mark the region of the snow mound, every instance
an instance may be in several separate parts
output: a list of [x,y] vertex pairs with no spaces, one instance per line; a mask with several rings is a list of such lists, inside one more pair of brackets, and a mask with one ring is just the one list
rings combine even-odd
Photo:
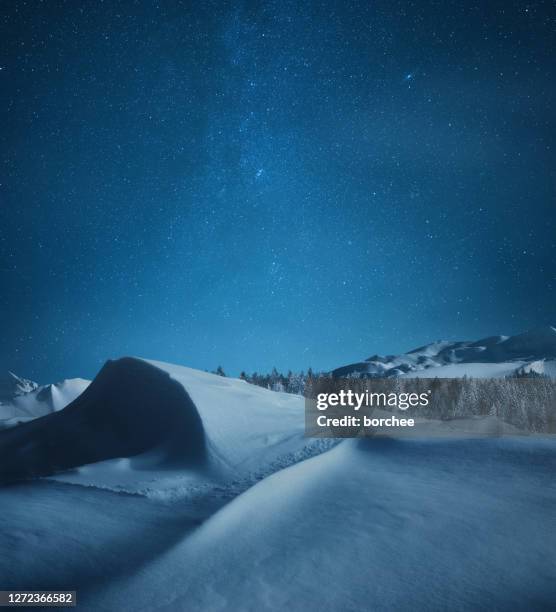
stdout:
[[556,591],[552,569],[556,562],[553,473],[556,466],[556,448],[552,439],[501,439],[444,441],[368,439],[344,441],[331,451],[270,476],[232,501],[166,552],[130,576],[82,594],[82,604],[97,611],[132,608],[136,610],[408,610],[528,610],[552,609]]
[[309,442],[304,437],[304,401],[301,396],[271,391],[248,383],[242,380],[218,376],[189,368],[156,361],[148,361],[162,370],[187,390],[200,415],[206,436],[211,461],[215,467],[233,472],[255,470],[259,468],[262,462],[267,463],[278,460],[281,455],[297,451]]
[[159,497],[189,497],[193,488],[232,487],[231,496],[271,473],[328,449],[335,441],[307,439],[304,435],[304,401],[302,397],[263,389],[238,379],[231,379],[180,366],[135,358],[124,358],[107,364],[80,396],[63,409],[0,432],[0,482],[36,476],[49,476],[63,482]]
[[[513,336],[490,336],[477,341],[439,341],[418,348],[401,355],[383,357],[376,354],[364,361],[337,368],[331,373],[337,377],[371,377],[375,376],[438,377],[503,377],[522,372],[524,367],[531,363],[556,360],[556,327],[546,326]],[[552,376],[553,368],[549,367],[542,372]]]
[[178,465],[198,465],[206,460],[206,447],[203,427],[195,406],[183,387],[162,370],[138,359],[124,358],[115,361],[109,361],[80,396],[63,409],[0,432],[0,482],[7,482],[35,476],[44,476],[86,464],[117,457],[130,457],[156,449],[156,462],[165,466]]
[[206,460],[201,469],[162,466],[152,463],[152,453],[130,459],[120,458],[84,466],[75,471],[62,473],[52,477],[59,481],[79,485],[137,494],[164,500],[187,500],[199,496],[205,499],[211,497],[232,498],[259,480],[276,471],[327,450],[337,442],[333,440],[305,438],[304,432],[304,399],[300,396],[267,390],[238,379],[226,378],[189,368],[156,361],[146,361],[149,365],[161,371],[184,389],[193,403],[202,423],[206,446]]

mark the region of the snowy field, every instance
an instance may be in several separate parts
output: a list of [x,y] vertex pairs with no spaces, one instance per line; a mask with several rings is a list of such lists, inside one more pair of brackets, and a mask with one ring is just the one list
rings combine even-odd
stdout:
[[[469,437],[464,431],[445,439],[421,437],[412,439],[314,440],[303,437],[303,398],[260,389],[241,381],[151,361],[146,365],[181,385],[191,400],[183,408],[196,411],[202,422],[207,449],[202,462],[180,464],[160,450],[129,459],[112,458],[30,482],[11,484],[1,488],[0,581],[3,589],[61,589],[78,591],[78,609],[85,610],[397,610],[552,610],[556,601],[556,440],[551,436]],[[20,428],[22,458],[34,444],[42,444],[42,431],[54,417],[65,427],[87,421],[96,384],[72,420],[50,414]],[[86,384],[74,385],[76,396]]]

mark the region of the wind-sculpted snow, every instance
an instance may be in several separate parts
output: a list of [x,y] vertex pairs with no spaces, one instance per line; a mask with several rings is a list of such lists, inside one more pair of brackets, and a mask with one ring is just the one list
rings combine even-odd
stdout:
[[64,409],[0,432],[0,481],[5,482],[36,476],[49,476],[66,483],[141,494],[158,498],[172,499],[188,497],[198,491],[224,490],[227,497],[232,497],[269,474],[329,448],[332,443],[304,438],[304,402],[302,397],[266,390],[237,379],[230,379],[175,365],[132,358],[108,362],[88,388]]
[[156,449],[155,460],[167,467],[174,465],[199,465],[206,461],[206,446],[202,424],[194,404],[184,388],[165,372],[141,360],[130,358],[107,362],[94,380],[82,394],[62,410],[0,432],[0,482],[8,482],[30,477],[43,476],[76,467],[117,457],[131,457]]
[[369,439],[344,441],[331,451],[270,476],[232,501],[162,554],[131,575],[82,592],[82,609],[98,611],[121,610],[300,610],[399,610],[408,611],[443,610],[552,610],[556,595],[553,571],[556,561],[556,522],[553,510],[556,498],[553,480],[556,458],[553,438],[493,439],[482,440],[417,440]]
[[211,498],[215,495],[229,499],[273,472],[330,448],[334,441],[309,439],[304,436],[304,399],[300,396],[270,391],[250,384],[242,380],[227,378],[188,368],[161,362],[149,361],[149,365],[159,370],[184,389],[193,403],[202,423],[206,449],[206,460],[202,466],[187,466],[187,470],[179,466],[152,464],[153,451],[130,459],[115,459],[84,466],[76,470],[55,475],[56,480],[79,485],[141,494],[158,499],[174,500],[195,497]]

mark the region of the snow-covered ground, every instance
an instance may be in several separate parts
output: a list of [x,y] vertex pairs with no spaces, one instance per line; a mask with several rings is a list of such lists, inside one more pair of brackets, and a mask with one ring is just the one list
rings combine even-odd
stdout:
[[[475,437],[487,431],[499,431],[494,417],[419,424],[420,437],[349,440],[315,440],[304,437],[304,405],[301,397],[268,391],[243,382],[168,364],[126,360],[116,363],[101,380],[92,383],[74,405],[0,434],[0,452],[15,451],[23,462],[49,455],[37,451],[59,429],[79,435],[90,431],[100,443],[111,428],[125,429],[121,419],[145,420],[145,424],[127,423],[131,431],[155,430],[168,415],[158,403],[128,404],[116,414],[106,409],[113,394],[124,399],[134,371],[152,377],[163,395],[178,387],[178,407],[200,418],[205,446],[203,461],[176,463],[163,450],[150,449],[136,457],[114,458],[55,474],[47,478],[0,488],[0,584],[3,589],[77,589],[80,610],[210,610],[549,610],[556,601],[556,482],[556,439],[550,436]],[[126,383],[114,384],[113,373],[123,373]],[[71,450],[71,460],[79,456],[79,445]],[[56,449],[58,461],[63,460],[63,449]],[[450,434],[438,438],[439,428]]]
[[10,553],[0,556],[0,572],[4,588],[78,588],[82,610],[439,610],[549,610],[555,602],[556,532],[554,471],[556,467],[556,447],[553,440],[538,438],[430,441],[408,440],[347,440],[328,452],[273,474],[226,504],[211,505],[201,498],[169,502],[52,482],[20,485],[0,491],[3,519],[0,528],[0,547]]
[[274,610],[451,610],[460,609],[519,610],[549,608],[555,601],[556,526],[554,481],[555,451],[552,441],[503,440],[445,442],[380,440],[347,440],[332,451],[280,472],[263,481],[211,517],[201,527],[132,576],[116,584],[108,583],[84,599],[95,609],[121,608],[131,597],[137,609]]

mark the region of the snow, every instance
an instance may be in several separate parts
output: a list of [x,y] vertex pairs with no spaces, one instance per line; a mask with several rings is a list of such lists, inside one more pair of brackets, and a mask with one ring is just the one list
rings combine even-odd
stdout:
[[38,387],[37,383],[27,379],[22,378],[9,371],[0,376],[0,404],[10,402],[15,397],[32,391]]
[[555,376],[556,344],[556,328],[547,326],[513,336],[491,336],[474,342],[466,341],[461,342],[439,341],[418,348],[401,355],[384,357],[375,355],[363,362],[356,363],[335,369],[333,373],[336,377],[363,376],[401,376],[410,377],[443,378],[467,376],[480,378],[509,376],[522,371],[529,365],[546,361],[552,364],[541,372],[551,376]]
[[180,495],[179,491],[192,485],[238,480],[249,484],[269,473],[329,447],[331,442],[309,439],[304,436],[304,401],[302,397],[263,389],[240,380],[230,379],[178,366],[132,358],[126,358],[106,364],[84,393],[64,410],[51,413],[0,434],[0,476],[6,483],[30,475],[50,475],[61,472],[57,477],[65,482],[132,492],[149,490],[150,483],[156,482],[156,494],[160,495],[159,481],[167,482],[168,495]]
[[519,361],[517,362],[485,363],[471,363],[449,364],[442,366],[433,367],[422,370],[413,371],[401,375],[402,378],[461,378],[465,376],[475,378],[501,378],[512,375],[518,369],[526,363]]
[[168,373],[185,388],[193,401],[201,418],[213,460],[223,469],[247,471],[257,468],[263,462],[272,462],[281,454],[297,451],[308,442],[304,437],[304,399],[296,395],[270,391],[250,384],[242,380],[218,376],[192,369],[154,361],[148,362]]
[[59,383],[42,386],[35,386],[25,392],[12,396],[10,400],[0,405],[0,428],[16,424],[60,410],[70,403],[82,393],[90,383],[90,381],[79,378],[65,380]]
[[[556,437],[521,434],[492,417],[418,422],[410,438],[401,436],[338,441],[304,438],[304,401],[301,397],[265,390],[247,383],[169,364],[128,358],[107,364],[93,383],[68,384],[50,395],[53,407],[63,405],[82,385],[86,391],[67,407],[0,434],[1,469],[11,461],[37,467],[45,440],[55,448],[57,464],[76,467],[41,480],[1,487],[0,582],[4,589],[78,589],[79,609],[95,611],[258,610],[515,610],[550,609],[556,598],[556,485]],[[474,363],[448,363],[437,368],[456,376]],[[501,375],[504,368],[520,366],[516,361],[479,364]],[[170,453],[176,442],[196,448],[194,456]],[[106,434],[115,427],[125,428],[125,441]],[[114,457],[84,465],[74,463],[89,457]]]
[[334,441],[309,439],[304,436],[304,400],[301,396],[271,391],[249,384],[242,380],[223,377],[189,368],[156,361],[144,360],[149,364],[166,373],[183,387],[193,402],[202,422],[208,450],[208,463],[196,469],[181,470],[162,464],[151,466],[141,457],[129,459],[114,459],[84,466],[73,471],[51,476],[58,481],[133,493],[137,492],[157,498],[184,498],[199,490],[226,490],[226,496],[244,489],[266,475],[302,459],[332,447]]
[[539,360],[526,363],[518,370],[519,373],[524,375],[531,374],[536,374],[548,376],[552,378],[556,378],[556,360]]
[[1,549],[16,551],[0,558],[0,572],[5,588],[23,588],[31,583],[37,588],[78,588],[81,610],[305,610],[548,609],[556,596],[553,569],[556,563],[556,493],[553,476],[556,465],[556,447],[553,439],[528,437],[478,440],[347,440],[328,452],[271,475],[212,514],[194,503],[164,503],[151,499],[53,483],[21,485],[0,491],[3,515],[0,537]]

